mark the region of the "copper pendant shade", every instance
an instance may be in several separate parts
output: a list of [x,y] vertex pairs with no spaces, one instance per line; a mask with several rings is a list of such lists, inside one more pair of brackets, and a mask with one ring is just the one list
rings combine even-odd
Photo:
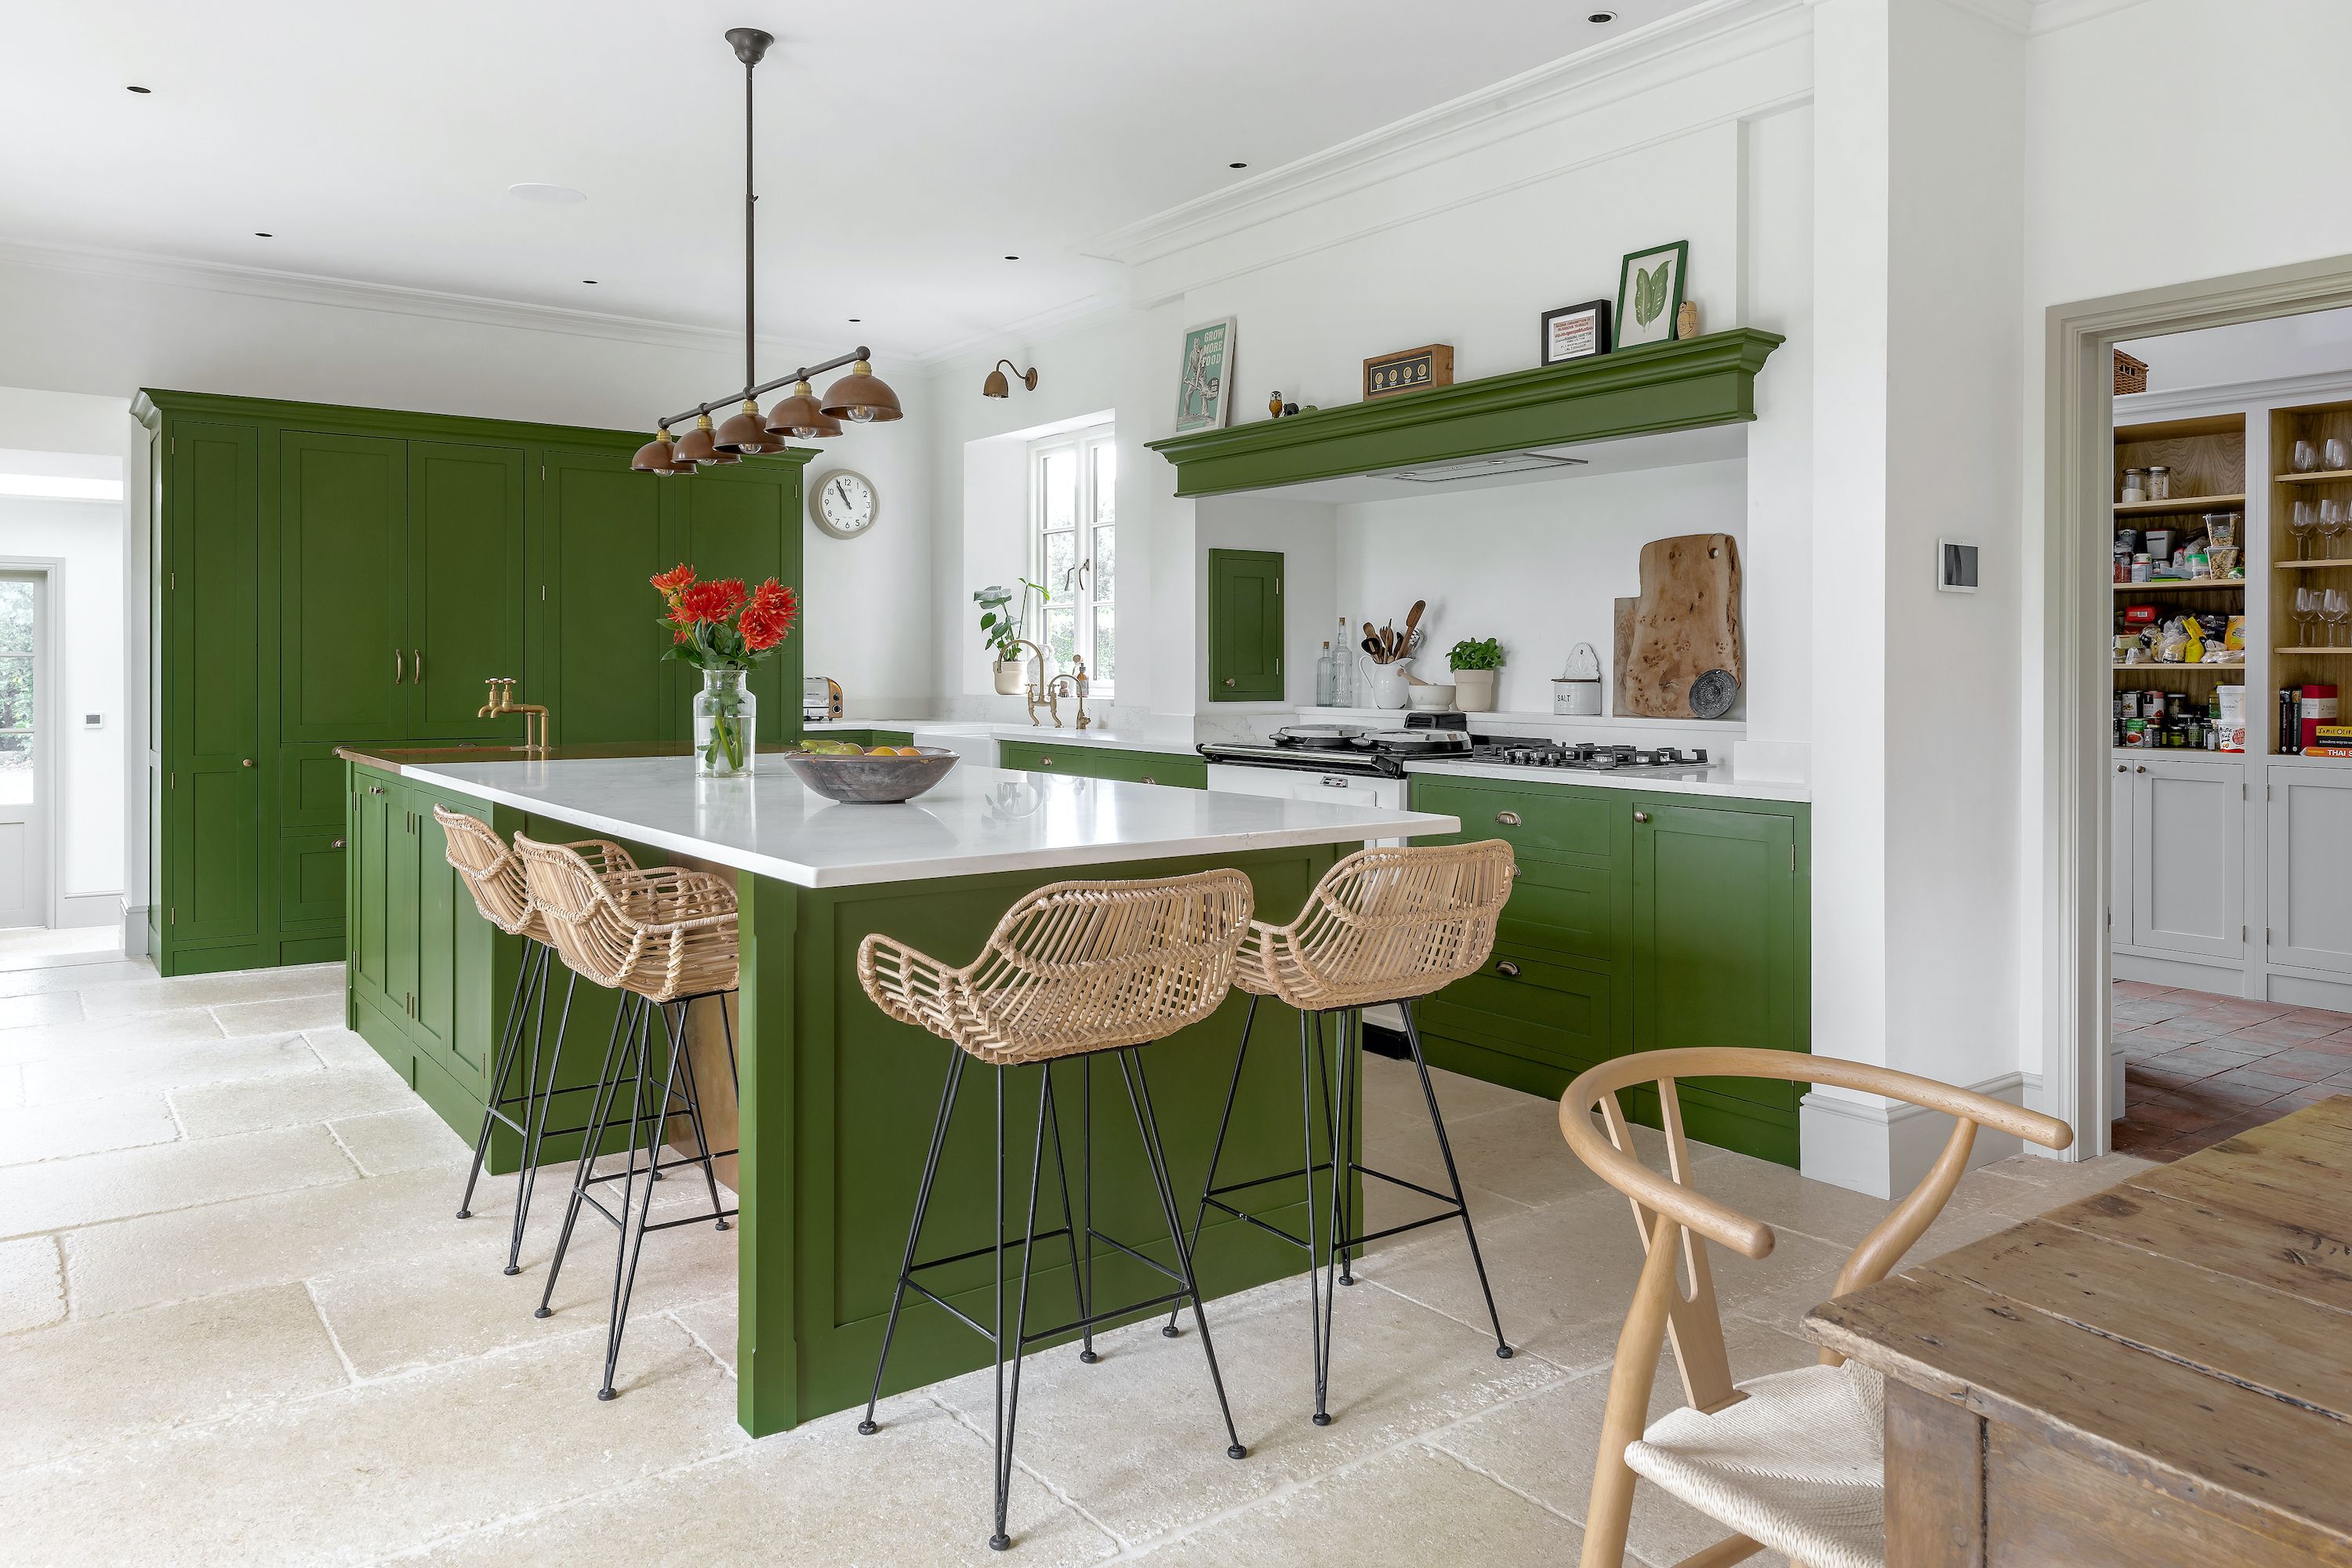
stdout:
[[821,406],[824,414],[853,423],[878,423],[898,420],[904,416],[895,391],[873,374],[870,363],[862,358],[854,363],[849,374],[835,381],[828,390]]
[[839,436],[842,432],[842,424],[820,409],[810,383],[804,379],[797,382],[790,395],[772,406],[767,427],[772,433],[796,437],[804,440],[823,439]]
[[694,472],[694,464],[678,459],[667,426],[664,425],[655,438],[640,447],[632,458],[631,467],[634,470],[666,475]]
[[707,414],[698,416],[696,427],[676,443],[676,460],[698,466],[721,466],[740,461],[733,452],[722,452],[716,446],[712,422]]
[[726,419],[717,431],[716,445],[719,450],[747,457],[771,454],[783,450],[787,444],[782,437],[771,433],[756,402],[747,398],[738,412]]

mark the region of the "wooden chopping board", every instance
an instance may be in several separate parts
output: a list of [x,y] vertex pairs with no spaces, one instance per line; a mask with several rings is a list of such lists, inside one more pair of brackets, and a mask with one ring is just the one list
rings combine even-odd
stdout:
[[1676,718],[1696,717],[1689,700],[1694,681],[1716,670],[1744,685],[1739,618],[1740,575],[1736,539],[1726,533],[1709,533],[1654,540],[1642,547],[1639,561],[1641,594],[1634,601],[1618,600],[1617,711],[1624,715]]

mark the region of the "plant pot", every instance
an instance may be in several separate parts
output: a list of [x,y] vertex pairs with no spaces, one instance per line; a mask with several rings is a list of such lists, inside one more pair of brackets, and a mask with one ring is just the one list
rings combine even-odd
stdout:
[[703,689],[693,698],[692,717],[697,776],[723,777],[751,774],[756,760],[756,697],[746,686],[746,669],[720,668],[703,670]]
[[1457,669],[1453,672],[1455,689],[1454,705],[1462,712],[1487,712],[1494,711],[1496,671],[1492,669]]
[[1019,697],[1025,691],[1025,679],[1023,666],[1017,659],[1009,663],[999,658],[992,662],[994,689],[998,695]]

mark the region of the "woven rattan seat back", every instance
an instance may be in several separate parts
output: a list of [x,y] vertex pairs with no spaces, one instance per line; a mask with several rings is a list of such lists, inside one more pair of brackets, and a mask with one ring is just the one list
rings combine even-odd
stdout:
[[434,816],[443,831],[446,861],[467,885],[480,915],[506,932],[544,942],[547,937],[531,902],[520,861],[496,831],[475,816],[435,805]]
[[574,972],[596,984],[636,993],[657,1002],[735,989],[739,953],[735,893],[721,877],[674,868],[604,871],[572,847],[541,843],[517,833],[514,842],[532,902],[544,919],[550,943]]
[[1478,970],[1488,956],[1516,870],[1513,850],[1506,840],[1447,846],[1366,848],[1344,858],[1321,878],[1297,918],[1283,928],[1255,924],[1241,953],[1234,984],[1256,994],[1272,995],[1306,1012],[1337,1009],[1421,996]]
[[1165,879],[1061,882],[1023,897],[999,921],[980,958],[956,970],[877,932],[866,938],[858,952],[858,978],[876,1005],[893,1018],[920,1026],[986,1061],[1003,1065],[1039,1061],[1154,1041],[1210,1016],[1232,987],[1236,953],[1255,905],[1252,885],[1239,870],[1219,870]]

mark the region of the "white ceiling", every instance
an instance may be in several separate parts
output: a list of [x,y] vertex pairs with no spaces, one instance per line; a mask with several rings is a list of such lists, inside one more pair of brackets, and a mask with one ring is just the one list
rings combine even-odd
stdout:
[[2352,308],[2296,314],[2123,342],[2116,346],[2149,365],[2148,388],[2154,394],[2300,376],[2352,374]]
[[[741,69],[720,37],[730,25],[764,26],[780,40],[760,72],[761,334],[928,357],[1118,293],[1118,267],[1079,252],[1095,237],[1697,4],[1696,0],[1470,0],[1434,12],[1422,0],[916,0],[783,8],[750,0],[401,0],[383,5],[320,5],[314,0],[117,0],[106,5],[12,5],[0,62],[0,136],[13,151],[0,189],[0,239],[124,250],[710,327],[740,328]],[[522,202],[506,193],[518,181],[569,184],[590,197],[573,206]],[[1621,19],[1596,26],[1585,16],[1605,5]]]

